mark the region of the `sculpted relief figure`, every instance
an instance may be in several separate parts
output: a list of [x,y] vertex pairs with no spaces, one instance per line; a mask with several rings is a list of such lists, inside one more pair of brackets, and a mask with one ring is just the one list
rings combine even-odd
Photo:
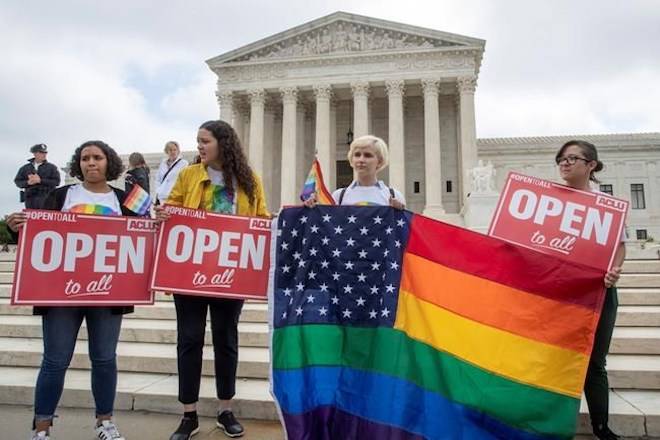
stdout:
[[479,160],[478,165],[470,170],[470,175],[472,179],[472,188],[474,193],[490,193],[495,192],[494,180],[496,173],[496,171],[490,161],[484,166],[483,160]]
[[318,53],[327,53],[331,52],[332,48],[332,35],[330,35],[327,29],[323,29],[320,39],[318,50]]
[[346,51],[348,44],[348,33],[344,29],[342,24],[338,24],[337,29],[334,34],[333,45],[333,51]]
[[437,42],[433,39],[382,29],[366,26],[359,26],[349,23],[338,23],[274,44],[270,47],[263,48],[236,61],[244,61],[259,58],[293,57],[337,53],[414,48],[429,48],[442,46],[442,42]]

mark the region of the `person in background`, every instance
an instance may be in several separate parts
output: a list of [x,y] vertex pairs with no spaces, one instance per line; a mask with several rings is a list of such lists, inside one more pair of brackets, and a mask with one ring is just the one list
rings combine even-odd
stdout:
[[158,173],[156,179],[157,186],[156,195],[157,199],[156,204],[162,204],[167,199],[177,179],[179,172],[189,164],[181,155],[179,144],[174,141],[170,141],[165,144],[165,152],[167,157],[162,160],[159,166]]
[[141,187],[148,193],[150,193],[150,181],[149,177],[150,171],[142,154],[138,152],[135,152],[130,154],[128,159],[129,167],[126,173],[125,182],[125,191],[128,195],[135,184],[139,185]]
[[[244,300],[175,294],[174,299],[177,317],[177,353],[179,380],[179,400],[183,406],[183,419],[169,440],[188,440],[199,431],[197,408],[200,386],[207,313],[210,309],[215,371],[216,393],[218,400],[217,426],[229,437],[241,437],[245,430],[235,417],[231,407],[235,391],[238,356],[238,323]],[[217,120],[203,123],[197,131],[198,150],[201,162],[187,167],[180,172],[176,182],[165,203],[173,205],[225,214],[269,218],[262,184],[260,179],[249,166],[236,132],[227,122]],[[156,207],[156,220],[166,222],[170,215],[161,207]]]
[[[42,317],[43,345],[44,349],[42,361],[36,383],[32,440],[48,440],[56,409],[63,391],[66,372],[72,359],[81,324],[85,319],[88,336],[88,351],[91,362],[91,386],[96,408],[95,438],[102,440],[125,440],[112,420],[117,382],[116,351],[123,315],[133,311],[133,307],[62,307],[35,307],[33,313]],[[132,216],[136,215],[123,205],[125,194],[122,190],[109,186],[107,182],[117,179],[121,175],[123,166],[121,159],[111,147],[102,141],[97,140],[86,142],[76,149],[70,163],[70,175],[82,182],[57,188],[49,194],[44,203],[44,209],[68,212],[114,216]],[[26,222],[26,213],[18,212],[8,215],[7,224],[14,237]]]
[[[617,290],[615,286],[619,278],[625,257],[625,233],[624,231],[616,251],[612,267],[604,276],[604,284],[607,289],[605,299],[596,331],[584,387],[584,392],[588,406],[594,435],[601,440],[616,440],[621,438],[609,429],[608,425],[609,405],[609,392],[608,377],[606,369],[606,357],[608,353],[616,319],[618,303]],[[602,170],[604,165],[598,158],[598,154],[595,146],[589,142],[578,140],[571,140],[563,145],[556,154],[555,159],[561,177],[567,186],[584,191],[598,191],[591,187],[591,182],[600,183],[594,174]]]
[[43,143],[32,146],[29,151],[35,156],[27,161],[29,162],[19,169],[14,181],[17,187],[22,188],[20,201],[25,203],[25,208],[37,209],[41,209],[48,194],[60,184],[60,175],[59,171],[55,165],[47,161],[47,146]]

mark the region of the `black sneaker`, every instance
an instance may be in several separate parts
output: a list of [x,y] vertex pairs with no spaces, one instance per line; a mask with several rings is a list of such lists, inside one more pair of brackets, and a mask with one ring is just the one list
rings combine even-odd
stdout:
[[611,431],[607,425],[597,425],[593,427],[593,432],[596,438],[600,440],[620,440],[620,436]]
[[233,438],[243,436],[244,432],[244,428],[237,420],[231,410],[226,410],[219,414],[218,414],[216,423],[219,428],[223,430],[226,435]]
[[196,434],[200,431],[198,419],[197,418],[193,419],[188,417],[183,417],[179,426],[175,432],[170,436],[170,440],[189,440]]

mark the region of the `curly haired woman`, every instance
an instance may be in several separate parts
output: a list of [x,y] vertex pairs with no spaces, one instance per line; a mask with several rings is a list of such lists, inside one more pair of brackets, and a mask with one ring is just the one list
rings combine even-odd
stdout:
[[[236,372],[238,360],[238,322],[243,304],[243,300],[220,298],[200,297],[174,294],[177,317],[177,346],[179,381],[179,400],[184,406],[184,416],[178,428],[171,436],[170,440],[187,440],[200,430],[196,411],[199,394],[207,310],[210,309],[214,351],[216,391],[219,402],[217,426],[230,437],[242,437],[244,430],[231,411],[231,400],[235,393]],[[201,161],[182,170],[166,202],[168,204],[227,214],[268,217],[263,188],[260,180],[251,170],[234,129],[225,121],[208,121],[200,126],[197,136],[198,150]],[[159,206],[156,210],[156,219],[166,221],[169,215]]]

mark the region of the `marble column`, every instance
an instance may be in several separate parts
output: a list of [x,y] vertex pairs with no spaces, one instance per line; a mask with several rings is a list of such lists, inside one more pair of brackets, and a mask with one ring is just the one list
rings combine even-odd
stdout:
[[353,132],[355,138],[369,134],[369,83],[365,81],[351,83],[351,88],[353,96],[354,105],[353,126]]
[[442,173],[439,112],[439,81],[436,79],[422,79],[422,85],[424,100],[424,141],[425,163],[425,194],[426,204],[423,213],[428,216],[437,218],[445,213],[442,203],[443,186],[442,183]]
[[405,87],[404,80],[390,80],[385,82],[386,89],[388,97],[389,129],[389,183],[390,187],[395,188],[405,195],[406,194],[405,165],[404,127],[403,104],[403,98]]
[[297,142],[297,99],[298,91],[296,87],[286,87],[280,89],[283,107],[282,126],[282,145],[281,168],[281,193],[280,202],[281,206],[294,204],[296,201],[296,166],[297,154],[296,150]]
[[243,142],[245,154],[249,157],[249,152],[250,140],[249,136],[250,132],[250,106],[246,105],[242,110],[240,115],[243,120],[242,142]]
[[233,126],[233,118],[234,114],[233,101],[233,92],[230,90],[225,90],[219,89],[216,93],[216,95],[220,110],[219,118]]
[[262,178],[264,174],[264,112],[266,95],[264,89],[253,89],[248,91],[250,102],[250,119],[249,142],[249,159],[254,172]]
[[296,160],[295,164],[296,176],[296,183],[295,187],[298,189],[302,189],[303,184],[311,167],[311,161],[308,163],[305,156],[306,152],[306,148],[310,148],[312,146],[305,143],[306,131],[306,110],[302,103],[297,104],[296,117]]
[[476,135],[475,112],[474,98],[476,86],[476,78],[472,76],[458,78],[457,87],[460,104],[460,154],[462,169],[462,198],[464,202],[471,190],[472,182],[470,176],[470,170],[477,165],[478,158],[478,154],[476,142]]
[[332,92],[332,87],[328,84],[318,84],[313,86],[316,103],[315,145],[316,153],[326,180],[326,184],[330,190],[335,187],[334,174],[335,157],[332,155],[330,125],[330,104]]

